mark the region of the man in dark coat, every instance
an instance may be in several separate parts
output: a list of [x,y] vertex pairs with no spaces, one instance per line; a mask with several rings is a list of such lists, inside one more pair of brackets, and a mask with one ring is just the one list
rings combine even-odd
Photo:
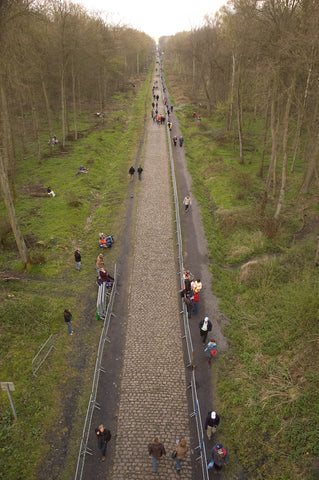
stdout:
[[107,445],[111,438],[111,432],[102,424],[97,428],[95,429],[96,437],[97,435],[98,448],[101,449],[102,454],[101,461],[104,462],[105,460]]
[[207,430],[207,436],[210,441],[213,433],[214,434],[215,433],[220,421],[220,417],[218,415],[215,411],[210,411],[207,416],[206,418],[205,425],[205,430]]
[[157,470],[157,461],[162,455],[166,455],[165,447],[164,446],[160,441],[159,437],[155,437],[152,442],[148,446],[148,451],[150,456],[151,454],[153,461],[153,471],[156,472]]
[[203,343],[205,343],[207,338],[208,332],[210,332],[212,329],[212,324],[207,316],[204,319],[199,322],[200,334],[200,335],[202,338]]
[[75,260],[76,264],[76,269],[80,271],[81,269],[81,256],[80,251],[78,248],[74,253]]

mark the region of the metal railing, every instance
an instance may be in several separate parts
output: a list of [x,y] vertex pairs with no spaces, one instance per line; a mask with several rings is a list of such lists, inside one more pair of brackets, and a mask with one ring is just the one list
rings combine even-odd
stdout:
[[[96,402],[99,380],[100,373],[105,371],[102,366],[102,359],[105,341],[111,341],[107,336],[107,334],[112,314],[112,313],[117,284],[117,270],[115,264],[114,271],[114,281],[110,295],[104,290],[105,297],[101,299],[102,305],[104,300],[109,300],[104,314],[100,314],[104,323],[100,338],[98,349],[93,381],[91,393],[81,438],[81,442],[79,450],[78,458],[74,480],[80,480],[82,479],[85,462],[85,458],[86,454],[93,455],[92,451],[88,446],[90,432],[93,414],[95,408],[100,409],[100,405]],[[100,292],[104,292],[102,288]]]
[[[192,367],[191,377],[189,387],[191,389],[192,397],[193,410],[191,417],[195,419],[196,423],[198,442],[197,450],[199,450],[199,456],[195,459],[201,461],[202,469],[202,476],[203,480],[209,480],[209,473],[207,467],[207,459],[200,408],[197,394],[195,374],[193,367],[193,352],[194,352],[189,325],[187,310],[184,302],[182,303],[182,312],[183,316],[185,339],[188,362],[187,367]],[[180,210],[178,194],[175,171],[174,160],[172,152],[171,138],[170,131],[166,123],[171,172],[175,211],[175,217],[177,241],[180,282],[181,290],[183,290],[183,274],[184,270],[183,259],[183,248],[181,228]],[[164,96],[163,87],[163,81],[162,84],[162,96]]]
[[34,376],[37,376],[36,373],[48,356],[52,349],[56,349],[55,345],[54,344],[54,338],[53,334],[51,334],[43,345],[42,345],[37,354],[33,359],[32,362],[32,371]]

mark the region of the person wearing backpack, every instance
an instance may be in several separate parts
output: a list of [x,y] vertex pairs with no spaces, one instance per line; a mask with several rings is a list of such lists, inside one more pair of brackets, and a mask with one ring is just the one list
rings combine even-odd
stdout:
[[207,466],[208,469],[213,468],[216,470],[220,471],[222,469],[223,465],[227,463],[229,456],[229,455],[225,447],[224,448],[222,444],[218,444],[213,447],[213,448],[211,452],[211,460]]
[[216,343],[214,339],[213,339],[209,341],[204,351],[206,358],[207,356],[208,361],[208,365],[211,366],[211,359],[216,355],[217,351],[217,347]]

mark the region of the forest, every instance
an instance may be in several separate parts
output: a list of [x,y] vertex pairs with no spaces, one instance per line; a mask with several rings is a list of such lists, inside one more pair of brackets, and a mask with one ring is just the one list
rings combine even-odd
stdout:
[[[159,39],[166,83],[185,141],[187,167],[193,179],[193,193],[199,203],[207,237],[213,288],[226,319],[225,330],[230,349],[217,360],[212,396],[223,419],[220,437],[231,453],[226,478],[293,480],[319,478],[318,344],[319,186],[318,166],[319,148],[318,120],[319,114],[319,3],[315,0],[231,0],[214,16],[207,15],[203,27]],[[144,126],[145,100],[154,66],[156,44],[148,35],[121,25],[110,25],[98,15],[92,17],[80,6],[67,1],[3,0],[0,4],[0,184],[2,199],[0,206],[0,331],[1,381],[14,381],[17,392],[14,396],[23,446],[16,436],[8,400],[2,391],[0,399],[0,478],[19,480],[22,466],[25,478],[44,479],[52,471],[62,480],[71,479],[100,330],[93,318],[87,323],[87,311],[94,308],[96,290],[90,272],[77,279],[72,251],[79,246],[85,250],[86,261],[95,264],[95,234],[107,227],[117,240],[107,261],[114,263],[119,252],[119,237],[125,219],[127,171],[137,152]],[[32,378],[31,361],[38,349],[51,333],[55,335],[57,349],[44,373],[36,380]],[[82,338],[71,348],[61,331],[61,314],[67,304],[78,319]],[[50,448],[44,423],[55,441],[56,453],[48,456]],[[89,168],[89,175],[75,175],[80,164]],[[56,191],[56,199],[47,198],[48,184]],[[72,428],[66,428],[72,411]]]

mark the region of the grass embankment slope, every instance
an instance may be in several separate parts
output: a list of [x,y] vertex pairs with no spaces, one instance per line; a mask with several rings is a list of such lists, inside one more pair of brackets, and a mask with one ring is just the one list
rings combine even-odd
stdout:
[[[15,206],[21,229],[26,238],[33,261],[27,273],[23,272],[12,234],[6,233],[5,208],[1,205],[3,247],[0,253],[0,312],[1,322],[0,333],[1,381],[14,382],[15,390],[12,395],[19,422],[14,422],[6,392],[0,392],[1,408],[0,440],[1,444],[0,477],[7,480],[49,478],[69,479],[73,476],[85,414],[90,394],[101,325],[95,318],[95,310],[97,289],[95,261],[99,253],[98,234],[102,231],[113,235],[116,241],[112,249],[103,251],[107,270],[112,271],[119,251],[128,195],[128,169],[135,161],[144,126],[145,104],[150,78],[150,74],[144,83],[112,99],[109,104],[108,117],[102,121],[95,118],[91,112],[83,113],[79,122],[83,137],[78,141],[67,145],[66,151],[62,152],[59,147],[54,147],[53,156],[45,155],[40,166],[32,156],[18,162],[15,183],[18,196]],[[52,333],[56,349],[52,351],[36,377],[32,376],[32,360],[41,346]],[[64,307],[69,307],[73,315],[74,336],[68,336],[63,317]],[[82,272],[75,271],[74,250],[79,247],[82,257]],[[35,196],[49,184],[56,194],[55,198]],[[80,165],[88,167],[89,173],[76,175]],[[56,123],[56,132],[59,139],[59,124]]]
[[[250,147],[244,166],[238,163],[239,153],[235,149],[233,139],[228,137],[217,117],[207,118],[204,111],[198,111],[202,118],[200,125],[191,115],[198,108],[187,104],[177,112],[185,142],[187,164],[193,180],[192,190],[200,204],[208,242],[214,293],[220,298],[220,309],[231,321],[224,333],[230,341],[230,349],[215,362],[216,380],[216,407],[222,418],[218,438],[230,450],[230,461],[225,473],[227,478],[267,479],[286,480],[319,478],[318,463],[319,443],[318,360],[319,322],[318,268],[314,264],[319,228],[318,186],[314,184],[311,193],[297,198],[305,167],[300,161],[293,174],[289,173],[284,207],[278,225],[274,226],[275,199],[271,197],[264,216],[259,215],[264,183],[258,174],[260,167],[261,149],[256,140],[256,122],[246,126],[244,143]],[[187,99],[178,97],[181,93],[180,83],[170,78],[170,92],[175,96],[174,105],[185,104]]]

